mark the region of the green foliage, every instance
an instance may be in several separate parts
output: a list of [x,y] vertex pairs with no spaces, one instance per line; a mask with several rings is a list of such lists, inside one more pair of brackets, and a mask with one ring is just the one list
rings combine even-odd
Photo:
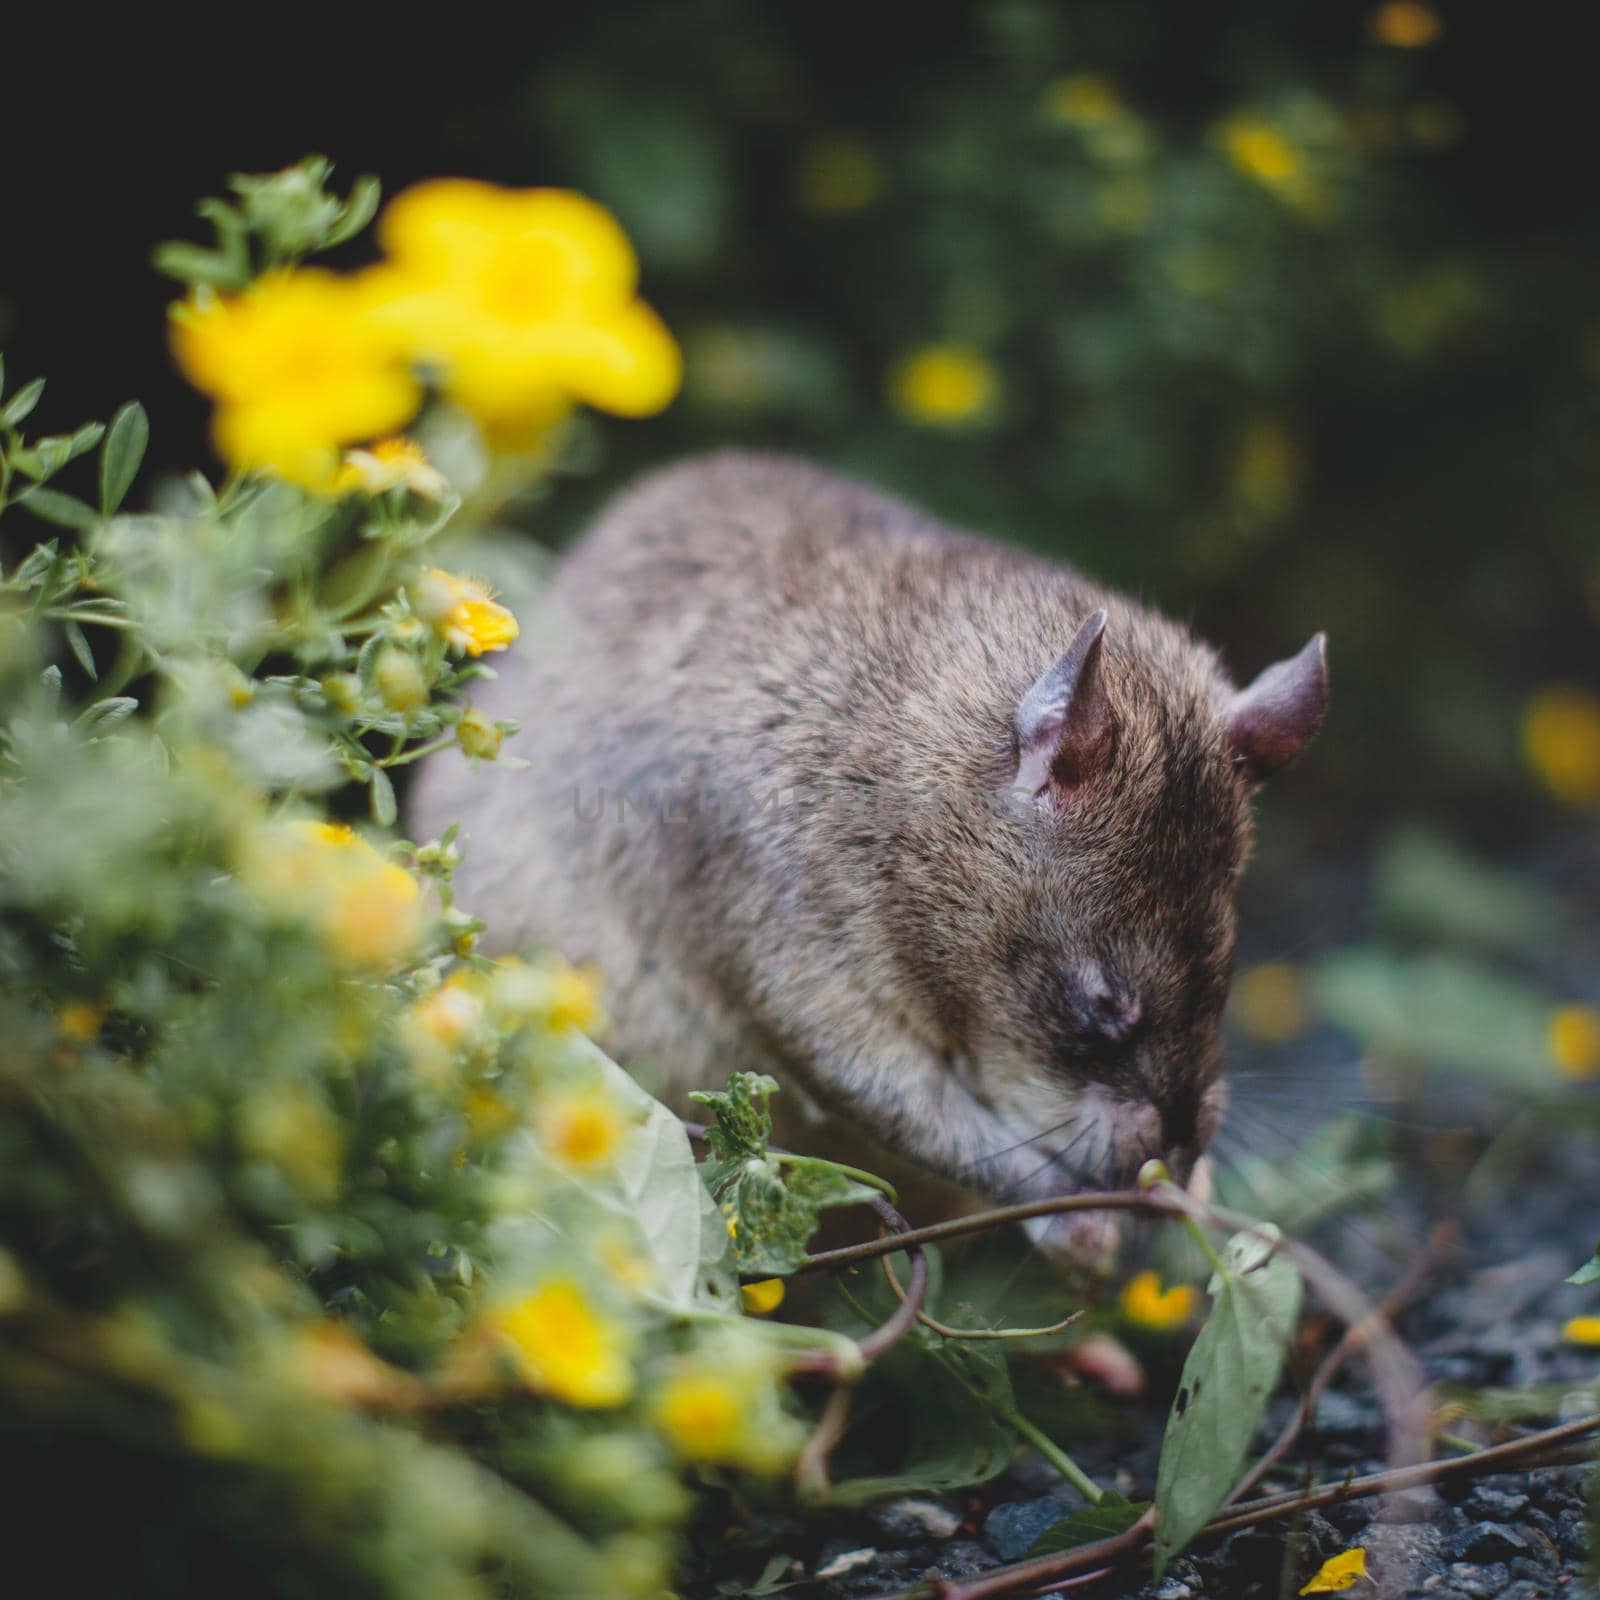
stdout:
[[1045,1530],[1028,1551],[1029,1558],[1056,1553],[1105,1538],[1116,1536],[1130,1528],[1149,1507],[1146,1502],[1132,1502],[1114,1491],[1106,1491],[1099,1502],[1080,1509]]
[[715,1120],[706,1135],[716,1159],[706,1170],[706,1181],[726,1220],[739,1270],[754,1275],[793,1273],[805,1263],[807,1244],[817,1228],[822,1209],[869,1200],[876,1191],[851,1169],[823,1159],[768,1153],[771,1120],[765,1104],[779,1086],[769,1076],[735,1072],[726,1091],[696,1092],[690,1097],[713,1112]]
[[1299,1310],[1301,1278],[1271,1239],[1240,1233],[1229,1241],[1207,1289],[1213,1300],[1212,1313],[1186,1360],[1164,1439],[1156,1486],[1155,1569],[1157,1577],[1221,1506],[1237,1482],[1261,1418],[1277,1383]]

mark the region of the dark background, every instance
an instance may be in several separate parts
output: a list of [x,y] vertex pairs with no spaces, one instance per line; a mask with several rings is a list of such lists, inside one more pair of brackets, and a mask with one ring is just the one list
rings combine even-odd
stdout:
[[[1600,562],[1593,517],[1600,396],[1590,55],[1571,9],[1441,6],[1437,39],[1411,50],[1379,43],[1366,5],[1115,3],[881,6],[692,0],[676,5],[547,5],[509,22],[473,13],[330,23],[277,15],[174,32],[83,33],[9,47],[0,74],[9,144],[0,268],[0,337],[12,381],[48,374],[40,426],[67,428],[136,394],[156,418],[152,459],[168,469],[206,460],[205,409],[166,362],[163,309],[173,290],[147,264],[156,240],[198,232],[191,205],[236,170],[268,170],[315,150],[394,189],[435,173],[579,186],[614,208],[639,244],[646,292],[687,345],[689,384],[671,411],[651,423],[604,422],[594,474],[540,509],[533,531],[558,542],[598,496],[646,461],[727,442],[800,449],[901,488],[954,519],[1059,553],[1196,621],[1243,677],[1327,627],[1337,695],[1328,735],[1274,804],[1308,847],[1416,811],[1501,854],[1565,812],[1541,792],[1518,747],[1527,696],[1554,682],[1592,683]],[[907,351],[950,339],[983,352],[1002,383],[994,414],[945,429],[906,416],[887,398],[886,375]],[[1232,164],[1217,130],[1242,113],[1281,129],[1323,197],[1309,214]],[[1107,156],[1090,130],[1042,112],[1063,76],[1087,72],[1113,84],[1141,149]],[[839,138],[874,164],[877,192],[858,210],[817,210],[798,176]],[[1106,226],[1098,198],[1117,183],[1144,195],[1138,226]]]

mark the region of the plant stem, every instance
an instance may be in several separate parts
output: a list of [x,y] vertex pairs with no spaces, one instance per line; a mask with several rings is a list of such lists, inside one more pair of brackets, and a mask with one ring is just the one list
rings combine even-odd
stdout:
[[1198,1221],[1191,1216],[1185,1216],[1183,1220],[1186,1229],[1211,1266],[1214,1272],[1225,1279],[1230,1275],[1219,1254]]
[[781,1162],[787,1161],[791,1162],[800,1161],[820,1163],[858,1182],[874,1188],[886,1196],[892,1205],[897,1199],[896,1190],[887,1180],[855,1167],[818,1157],[811,1157],[769,1146],[768,1154]]
[[997,1415],[1019,1434],[1092,1504],[1100,1504],[1105,1492],[1044,1432],[1015,1409],[997,1409]]

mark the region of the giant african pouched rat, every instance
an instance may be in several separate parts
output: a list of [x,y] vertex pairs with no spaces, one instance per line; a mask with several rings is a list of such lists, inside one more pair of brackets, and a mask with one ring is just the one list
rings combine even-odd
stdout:
[[[794,460],[724,453],[658,472],[618,499],[564,562],[546,603],[479,702],[492,714],[519,718],[529,771],[469,771],[458,755],[436,757],[422,773],[410,812],[417,838],[461,821],[468,847],[459,890],[502,947],[542,943],[603,968],[618,1059],[666,1072],[669,1092],[721,1085],[734,1067],[767,1069],[842,1124],[951,1181],[1000,1199],[1034,1198],[1127,1180],[1153,1154],[1185,1173],[1217,1125],[1223,1103],[1219,1034],[1254,787],[1298,753],[1321,722],[1327,694],[1323,636],[1236,691],[1211,651],[1182,627],[1062,567],[946,528],[892,499]],[[1104,1236],[1075,1224],[1051,1240],[1070,1250]]]

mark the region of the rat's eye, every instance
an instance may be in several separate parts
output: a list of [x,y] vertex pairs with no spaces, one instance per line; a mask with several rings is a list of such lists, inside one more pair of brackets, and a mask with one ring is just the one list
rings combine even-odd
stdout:
[[1083,1031],[1112,1042],[1124,1041],[1137,1026],[1143,1014],[1139,996],[1127,982],[1095,962],[1087,962],[1076,973],[1074,1004],[1075,1017]]

